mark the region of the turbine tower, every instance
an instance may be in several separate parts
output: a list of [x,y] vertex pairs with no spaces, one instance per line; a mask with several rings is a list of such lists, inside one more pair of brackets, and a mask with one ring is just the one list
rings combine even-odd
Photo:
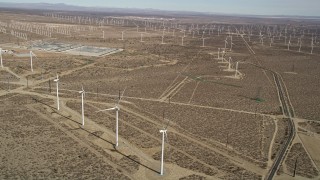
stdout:
[[165,135],[167,139],[167,129],[162,129],[164,130],[160,130],[160,133],[162,133],[162,139],[161,154],[161,158],[160,171],[160,175],[163,175],[164,167],[164,141]]
[[238,62],[236,62],[235,76],[235,78],[238,78],[240,74],[238,70]]
[[231,48],[230,46],[230,51],[232,51],[232,46],[234,45],[233,40],[231,34],[229,34],[230,38],[230,44]]
[[182,39],[181,46],[184,46],[184,38],[186,38],[182,36]]
[[3,68],[3,64],[2,53],[2,48],[0,48],[0,56],[1,64],[1,68]]
[[[165,137],[167,142],[168,142],[167,133],[167,129],[170,122],[170,120],[168,120],[166,127],[162,127],[164,128],[158,132],[162,133],[162,138],[161,153],[160,169],[160,175],[163,175],[164,173],[164,153]],[[165,120],[164,113],[163,111],[163,121]]]
[[82,127],[84,127],[84,100],[85,92],[82,85],[82,91],[79,91],[80,95],[81,93],[82,105]]
[[56,92],[57,98],[57,110],[61,109],[60,108],[59,103],[59,89],[58,88],[59,78],[57,73],[57,78],[53,80],[55,81],[53,82],[56,82],[57,94]]
[[31,70],[33,73],[33,56],[37,57],[36,56],[31,50],[30,52],[30,58]]
[[313,50],[314,46],[313,38],[312,37],[311,46],[311,54],[313,54]]
[[231,71],[232,70],[231,65],[232,58],[230,56],[229,58],[228,67],[228,71]]
[[299,52],[301,52],[302,41],[300,37],[299,44]]
[[226,51],[227,46],[228,42],[226,37],[225,42],[225,50],[223,51]]
[[162,36],[162,40],[161,44],[165,44],[164,41],[164,36]]
[[201,47],[205,47],[205,38],[202,38],[202,42],[203,40],[202,45]]
[[124,40],[124,31],[122,31],[121,34],[121,39],[119,40]]

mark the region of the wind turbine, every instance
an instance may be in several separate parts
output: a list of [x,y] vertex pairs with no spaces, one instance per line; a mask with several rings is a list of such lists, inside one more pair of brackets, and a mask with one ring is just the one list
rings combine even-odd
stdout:
[[233,44],[234,46],[235,44],[233,42],[232,35],[230,34],[229,33],[231,42],[229,43],[231,43],[230,45],[231,47],[230,46],[230,51],[232,51]]
[[2,53],[2,48],[0,48],[0,56],[1,64],[1,68],[3,68],[3,64]]
[[186,37],[182,36],[182,39],[181,46],[184,46],[184,38]]
[[291,41],[289,39],[288,44],[288,50],[290,50]]
[[231,71],[232,70],[231,66],[231,62],[232,58],[230,57],[229,56],[228,69],[227,71]]
[[[233,44],[234,45],[235,45],[231,40],[231,46],[230,51],[232,51]],[[232,36],[231,35],[231,37],[232,37]]]
[[33,73],[33,56],[37,57],[31,50],[30,53],[30,58],[31,70]]
[[301,52],[302,41],[300,37],[299,46],[299,52]]
[[201,47],[205,47],[205,38],[202,38],[202,40],[203,42]]
[[226,52],[227,43],[228,45],[227,39],[226,37],[225,42],[225,50]]
[[287,36],[285,36],[285,44],[287,44]]
[[161,158],[160,171],[160,175],[163,175],[164,167],[164,140],[166,136],[166,140],[168,140],[167,135],[167,129],[170,121],[169,120],[167,124],[165,128],[164,126],[163,129],[158,132],[162,133],[162,138],[161,153]]
[[119,40],[124,40],[124,31],[122,31],[121,34],[121,39]]
[[271,39],[270,37],[270,47],[271,47],[274,41],[274,35]]
[[161,44],[165,44],[164,41],[164,36],[162,36],[162,40]]
[[53,80],[55,81],[53,82],[56,82],[57,91],[56,96],[57,94],[57,109],[59,110],[60,109],[59,102],[59,93],[58,86],[59,78],[57,73],[57,78]]
[[311,46],[311,55],[313,52],[314,44],[313,39],[312,37]]
[[83,88],[83,85],[82,87],[82,91],[79,91],[80,95],[81,93],[82,103],[82,125],[84,128],[84,102],[85,92]]
[[120,94],[120,90],[119,93],[119,99],[117,103],[114,107],[102,110],[96,111],[99,112],[107,111],[111,111],[115,110],[116,112],[116,142],[115,147],[118,147],[119,144],[118,139],[118,121],[120,108],[119,105],[121,100],[126,89],[124,89],[124,91],[123,91],[121,96]]
[[238,62],[236,62],[235,76],[235,78],[238,78],[239,73],[238,68]]

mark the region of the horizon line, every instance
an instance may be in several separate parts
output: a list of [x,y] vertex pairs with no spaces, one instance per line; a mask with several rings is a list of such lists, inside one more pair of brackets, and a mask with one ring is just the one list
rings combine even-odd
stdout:
[[[13,4],[11,5],[18,4],[38,4],[59,5],[63,5],[67,7],[67,6],[84,8],[91,8],[96,9],[96,12],[101,12],[100,10],[105,9],[103,8],[116,9],[122,9],[143,10],[148,10],[159,11],[170,12],[191,13],[195,13],[209,15],[217,15],[238,16],[244,16],[259,17],[280,18],[288,18],[293,17],[298,18],[296,17],[305,18],[320,18],[320,15],[300,15],[270,14],[252,14],[238,13],[218,12],[197,11],[195,10],[170,10],[151,8],[146,8],[126,7],[121,7],[101,6],[102,7],[96,6],[92,6],[78,5],[63,3],[58,3],[38,2],[1,2],[0,0],[0,9],[1,8],[9,8],[24,9],[28,9],[47,10],[40,7],[29,7],[31,8],[25,7],[7,7],[1,6],[1,4]],[[87,10],[82,9],[78,11],[90,12],[91,11]],[[60,9],[55,9],[54,7],[51,9],[47,9],[50,10],[58,11]],[[73,11],[71,10],[61,10],[64,11]]]

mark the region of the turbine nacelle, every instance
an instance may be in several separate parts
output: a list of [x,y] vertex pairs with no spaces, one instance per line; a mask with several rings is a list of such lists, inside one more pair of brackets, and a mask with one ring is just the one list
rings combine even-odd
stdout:
[[85,92],[83,87],[82,85],[82,90],[78,92],[81,94],[84,94],[85,96]]
[[167,129],[164,129],[159,131],[161,133],[165,133],[166,134],[167,133]]
[[59,77],[57,73],[56,79],[52,80],[55,82],[58,82],[59,81]]

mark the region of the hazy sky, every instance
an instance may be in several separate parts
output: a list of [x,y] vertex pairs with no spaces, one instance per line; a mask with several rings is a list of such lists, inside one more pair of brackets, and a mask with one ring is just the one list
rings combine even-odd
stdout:
[[225,13],[246,14],[271,15],[293,15],[316,16],[320,16],[320,0],[56,0],[52,1],[40,0],[0,0],[0,2],[20,2],[24,3],[31,2],[62,3],[74,5],[85,6],[113,7],[130,8],[150,8],[166,10],[184,10],[188,11],[209,12]]

